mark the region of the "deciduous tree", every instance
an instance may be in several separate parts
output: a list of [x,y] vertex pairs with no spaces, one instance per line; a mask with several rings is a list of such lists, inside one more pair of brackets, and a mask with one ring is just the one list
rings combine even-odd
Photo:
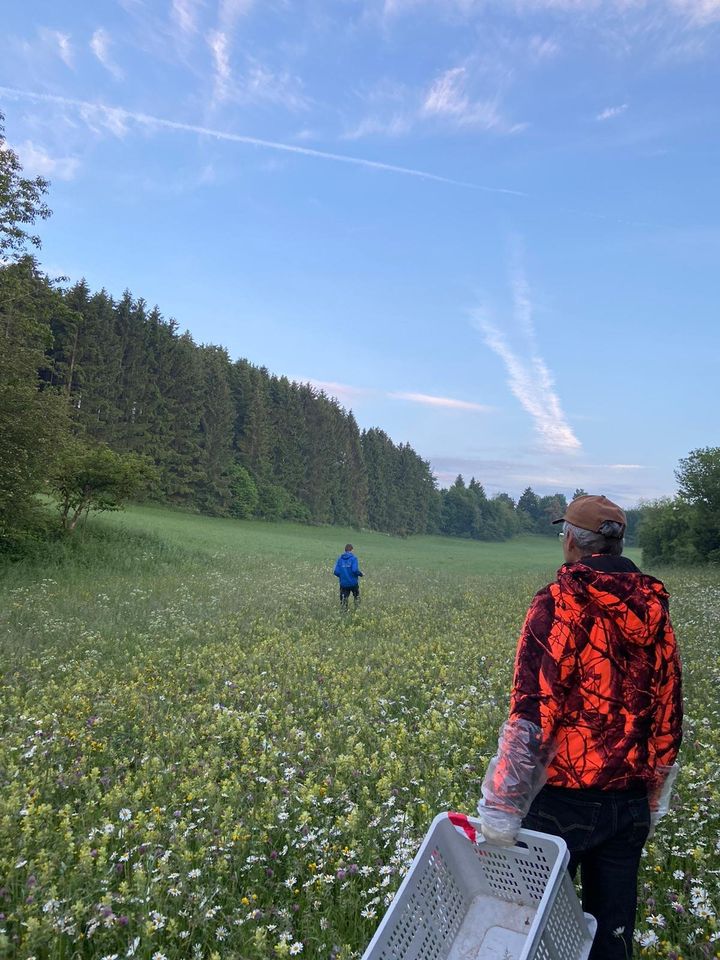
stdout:
[[87,446],[77,440],[67,442],[49,484],[51,492],[58,498],[62,527],[69,533],[73,532],[83,515],[87,516],[92,511],[112,511],[120,509],[129,500],[136,497],[157,480],[157,473],[148,458],[131,453],[121,454],[115,452],[105,445]]

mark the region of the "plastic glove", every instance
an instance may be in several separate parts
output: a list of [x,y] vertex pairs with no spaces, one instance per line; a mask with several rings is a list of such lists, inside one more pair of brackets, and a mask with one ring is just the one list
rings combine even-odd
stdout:
[[679,772],[679,765],[676,761],[672,766],[657,766],[656,771],[657,782],[654,787],[649,791],[648,798],[651,814],[656,815],[656,823],[668,812],[670,804],[673,787]]
[[526,815],[532,801],[543,785],[547,775],[546,766],[547,750],[543,745],[541,728],[525,719],[514,719],[503,724],[500,730],[497,753],[488,764],[481,788],[483,800],[492,809],[516,818],[518,822]]
[[506,846],[514,845],[523,820],[533,799],[547,778],[545,762],[548,752],[543,743],[541,727],[521,718],[505,722],[501,728],[498,741],[498,752],[489,762],[481,788],[483,797],[477,806],[483,835],[490,842]]
[[665,766],[659,765],[656,769],[656,781],[654,786],[649,790],[648,799],[650,810],[650,827],[647,840],[651,839],[654,835],[659,822],[668,812],[670,805],[673,787],[679,772],[679,765],[676,761],[672,766]]
[[669,810],[674,783],[679,772],[679,765],[676,763],[671,766],[658,766],[656,770],[657,780],[655,786],[649,791],[648,799],[650,810],[650,829],[646,840],[650,840],[654,835],[657,825]]
[[656,829],[658,823],[661,818],[657,812],[651,812],[650,817],[650,826],[648,834],[646,840],[646,842],[650,840],[654,836]]
[[481,831],[484,837],[488,842],[502,846],[514,846],[521,826],[520,817],[496,808],[488,807],[482,800],[478,805],[478,812],[481,823]]

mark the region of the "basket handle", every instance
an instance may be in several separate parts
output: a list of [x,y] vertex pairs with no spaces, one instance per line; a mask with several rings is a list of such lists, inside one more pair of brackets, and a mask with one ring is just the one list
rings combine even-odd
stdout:
[[453,825],[458,832],[464,835],[473,843],[477,843],[477,831],[466,815],[458,812],[450,811],[447,815]]

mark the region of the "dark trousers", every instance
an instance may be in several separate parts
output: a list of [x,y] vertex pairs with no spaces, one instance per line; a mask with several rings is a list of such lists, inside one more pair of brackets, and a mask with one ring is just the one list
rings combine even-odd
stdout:
[[598,926],[589,960],[629,960],[633,952],[633,936],[637,903],[637,879],[642,849],[649,831],[650,821],[648,801],[644,787],[620,791],[607,791],[595,789],[568,789],[545,786],[533,802],[523,823],[524,827],[562,837],[567,844],[570,855],[569,870],[573,878],[580,866],[583,910],[595,917]]
[[343,610],[348,610],[348,603],[349,595],[352,594],[354,599],[354,606],[357,607],[360,602],[359,584],[351,587],[346,587],[340,586],[340,605]]

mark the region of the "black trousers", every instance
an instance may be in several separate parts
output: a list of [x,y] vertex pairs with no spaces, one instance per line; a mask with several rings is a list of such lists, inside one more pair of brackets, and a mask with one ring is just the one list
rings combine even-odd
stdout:
[[595,917],[598,926],[589,960],[627,960],[633,956],[633,937],[637,904],[637,881],[642,849],[648,835],[650,824],[649,805],[644,787],[622,791],[607,791],[595,789],[568,789],[546,786],[537,794],[523,823],[524,827],[562,837],[567,844],[570,855],[569,870],[573,878],[580,867],[583,909]]
[[359,584],[351,587],[346,587],[340,586],[340,603],[342,609],[348,609],[348,603],[349,595],[352,594],[354,599],[354,605],[358,606],[360,602]]

